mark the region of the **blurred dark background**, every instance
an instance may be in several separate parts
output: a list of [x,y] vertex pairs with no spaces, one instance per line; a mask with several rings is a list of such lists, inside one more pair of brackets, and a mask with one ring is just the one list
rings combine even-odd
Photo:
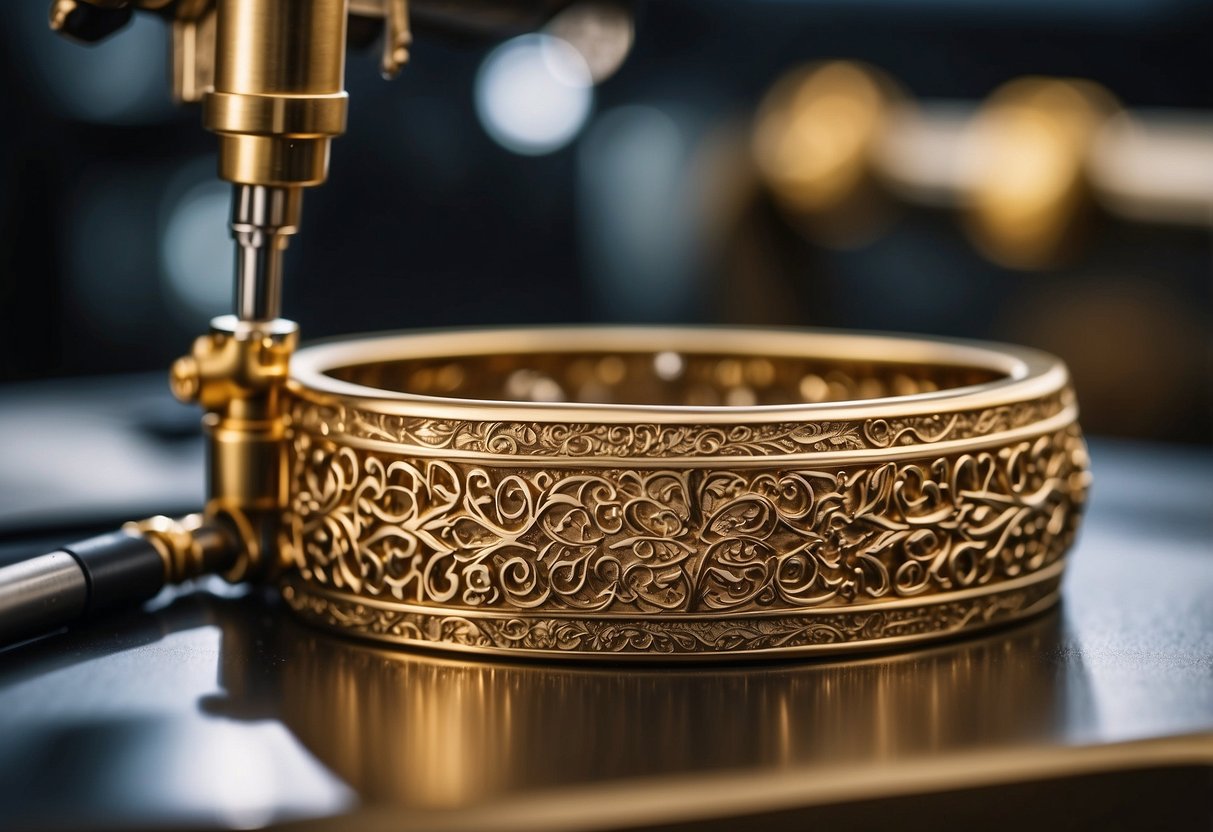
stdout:
[[[1210,443],[1213,200],[1180,220],[1143,208],[1135,219],[1093,204],[1056,254],[1032,263],[1014,262],[973,241],[959,207],[881,194],[849,210],[843,225],[798,210],[755,162],[755,122],[765,96],[780,79],[812,62],[841,58],[878,68],[909,102],[953,102],[950,112],[978,106],[1006,82],[1028,75],[1090,79],[1131,112],[1190,125],[1196,156],[1213,141],[1213,6],[1204,0],[841,1],[657,0],[630,5],[579,4],[544,30],[566,41],[417,38],[409,67],[392,83],[378,78],[376,49],[353,53],[346,73],[351,102],[349,133],[335,142],[330,183],[306,194],[304,227],[288,251],[287,315],[299,321],[307,338],[374,330],[504,323],[655,321],[809,325],[919,332],[1020,342],[1054,350],[1072,365],[1089,430],[1112,435]],[[215,179],[214,137],[201,130],[198,110],[169,101],[166,26],[143,15],[116,37],[92,48],[65,42],[47,29],[45,3],[20,0],[0,22],[0,89],[6,114],[0,134],[0,382],[165,369],[229,302],[233,258],[226,228],[229,189]],[[572,44],[597,83],[560,89],[535,68]]]

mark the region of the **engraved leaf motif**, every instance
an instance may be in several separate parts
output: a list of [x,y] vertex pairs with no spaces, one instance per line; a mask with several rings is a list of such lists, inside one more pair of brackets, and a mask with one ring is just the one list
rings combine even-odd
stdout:
[[768,500],[760,496],[749,495],[735,499],[718,509],[708,520],[707,529],[711,536],[722,537],[744,536],[762,539],[770,536],[778,520],[774,507]]
[[[765,469],[575,469],[483,465],[400,457],[335,446],[331,440],[296,430],[289,446],[294,490],[285,522],[289,553],[308,580],[371,597],[390,597],[422,603],[491,608],[630,611],[798,609],[809,606],[843,606],[858,600],[919,595],[990,583],[1044,567],[1058,558],[1073,534],[1076,512],[1085,497],[1086,458],[1075,429],[976,452],[823,471],[800,467]],[[524,441],[529,436],[509,425],[496,434]],[[546,425],[567,441],[583,433]],[[637,441],[625,431],[613,430],[613,441]],[[741,442],[743,432],[731,431],[721,441]]]

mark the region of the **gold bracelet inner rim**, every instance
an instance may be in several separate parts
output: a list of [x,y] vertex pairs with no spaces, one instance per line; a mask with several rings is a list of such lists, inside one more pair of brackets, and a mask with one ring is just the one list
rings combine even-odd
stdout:
[[503,418],[555,421],[587,419],[625,424],[631,421],[820,419],[930,412],[1021,401],[1061,389],[1067,380],[1064,368],[1051,356],[1020,347],[898,336],[843,334],[826,331],[618,327],[583,327],[432,332],[323,342],[301,349],[292,362],[292,389],[306,398],[334,396],[376,411],[484,419]]

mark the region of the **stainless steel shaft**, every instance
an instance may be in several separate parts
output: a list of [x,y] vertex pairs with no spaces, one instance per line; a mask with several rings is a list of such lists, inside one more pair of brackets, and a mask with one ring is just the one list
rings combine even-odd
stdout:
[[65,551],[56,551],[0,568],[0,646],[55,629],[79,618],[84,612],[88,603],[89,591],[87,578],[79,562]]
[[235,305],[238,319],[249,321],[266,321],[280,316],[283,275],[283,256],[291,236],[297,232],[301,211],[302,192],[300,188],[251,185],[236,185],[233,197],[232,232],[237,244]]

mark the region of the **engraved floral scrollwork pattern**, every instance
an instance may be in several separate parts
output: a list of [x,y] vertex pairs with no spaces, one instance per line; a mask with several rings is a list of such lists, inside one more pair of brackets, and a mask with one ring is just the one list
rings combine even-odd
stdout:
[[588,654],[693,655],[718,652],[809,649],[914,637],[934,637],[1023,617],[1048,604],[1057,592],[1059,580],[1055,578],[1024,588],[981,597],[879,611],[843,611],[757,618],[687,619],[623,621],[593,618],[465,617],[443,612],[430,613],[377,606],[337,594],[316,591],[296,580],[283,589],[288,604],[300,614],[341,630],[399,642],[437,643],[475,649],[534,650]]
[[291,421],[308,432],[332,431],[352,437],[426,449],[509,456],[664,458],[717,456],[772,456],[784,454],[890,448],[988,436],[1030,425],[1058,414],[1073,401],[1068,390],[1035,400],[973,410],[898,418],[724,425],[698,424],[589,424],[486,421],[426,418],[368,411],[340,404],[321,404],[297,398],[292,405]]
[[292,497],[287,519],[290,548],[305,578],[319,586],[385,600],[470,609],[615,613],[735,613],[836,607],[985,586],[1039,570],[1058,559],[1070,542],[1085,493],[1086,469],[1081,437],[1072,429],[968,453],[824,468],[633,468],[519,467],[413,458],[340,446],[327,438],[296,429],[291,437]]

